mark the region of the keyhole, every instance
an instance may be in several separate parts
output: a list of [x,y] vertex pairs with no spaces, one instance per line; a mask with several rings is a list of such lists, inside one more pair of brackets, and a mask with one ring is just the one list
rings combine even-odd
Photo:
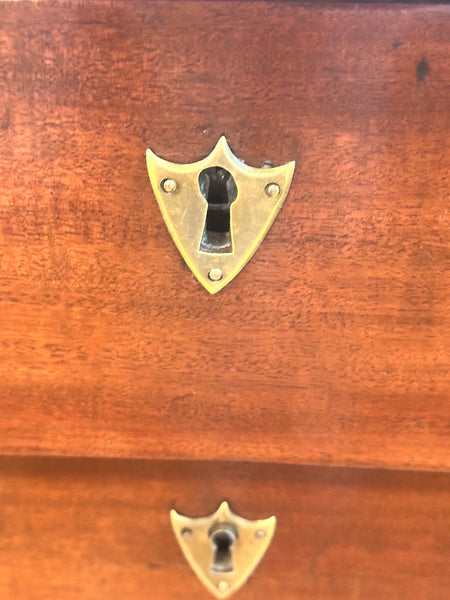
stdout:
[[231,550],[237,537],[237,532],[233,525],[226,524],[218,524],[210,530],[210,537],[214,551],[213,562],[211,567],[211,571],[220,573],[231,572],[234,570]]
[[200,190],[203,196],[208,201],[208,206],[203,233],[200,246],[200,251],[211,253],[233,253],[230,219],[230,214],[231,204],[236,200],[237,194],[237,187],[233,177],[225,168],[215,166],[203,170],[199,175],[199,182]]

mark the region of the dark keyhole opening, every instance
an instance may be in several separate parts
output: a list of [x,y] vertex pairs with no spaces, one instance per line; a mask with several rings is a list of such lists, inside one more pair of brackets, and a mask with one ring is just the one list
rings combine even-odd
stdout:
[[232,243],[230,216],[230,211],[231,205],[236,199],[238,190],[233,177],[230,172],[221,167],[214,166],[203,170],[199,175],[199,184],[201,193],[208,203],[208,207],[206,217],[205,224],[200,246],[200,251],[211,253],[229,253],[233,252]]
[[231,549],[236,539],[237,534],[233,528],[226,525],[221,525],[210,533],[211,540],[214,550],[213,562],[211,568],[212,571],[221,573],[234,571]]

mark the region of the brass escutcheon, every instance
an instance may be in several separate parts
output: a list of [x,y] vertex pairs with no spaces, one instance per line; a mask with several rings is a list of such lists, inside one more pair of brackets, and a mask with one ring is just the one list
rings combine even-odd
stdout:
[[160,158],[148,148],[147,153],[147,165],[151,183],[165,222],[173,240],[188,266],[203,286],[212,294],[218,292],[236,276],[254,254],[272,225],[286,198],[291,182],[295,166],[294,161],[275,168],[268,161],[260,168],[248,166],[233,154],[225,137],[221,137],[210,155],[198,162],[187,164],[176,164]]
[[170,515],[173,530],[186,559],[203,584],[218,598],[227,598],[244,584],[260,562],[271,542],[276,526],[275,516],[262,520],[248,520],[240,517],[231,511],[228,504],[225,500],[214,514],[206,517],[192,518],[181,515],[172,509]]

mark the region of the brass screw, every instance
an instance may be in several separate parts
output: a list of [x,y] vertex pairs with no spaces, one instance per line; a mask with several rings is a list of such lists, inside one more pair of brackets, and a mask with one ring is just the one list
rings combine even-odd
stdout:
[[279,195],[280,191],[280,187],[278,184],[274,183],[269,183],[265,188],[265,192],[269,197],[273,198]]
[[219,268],[214,268],[209,271],[208,276],[210,280],[216,282],[221,280],[223,276],[223,271]]
[[222,580],[221,582],[220,580],[217,586],[219,590],[219,591],[224,592],[228,590],[229,586],[228,582]]
[[267,160],[262,163],[260,168],[265,169],[273,168],[274,166],[274,164],[270,161]]
[[191,537],[193,533],[192,529],[188,528],[183,528],[181,531],[181,535],[184,537]]
[[174,193],[177,189],[178,186],[176,181],[172,179],[164,179],[162,182],[162,186],[163,190],[167,193]]

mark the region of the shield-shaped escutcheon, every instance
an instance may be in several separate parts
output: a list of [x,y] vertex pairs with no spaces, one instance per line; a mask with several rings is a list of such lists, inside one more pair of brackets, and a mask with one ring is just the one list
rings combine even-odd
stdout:
[[264,555],[272,540],[276,525],[276,517],[259,520],[246,520],[231,511],[228,503],[224,501],[215,513],[207,517],[191,518],[181,515],[174,510],[170,513],[173,530],[186,559],[199,578],[216,598],[227,598],[244,584],[253,572]]
[[240,271],[254,254],[272,225],[287,196],[295,167],[294,161],[278,167],[265,163],[259,168],[248,166],[233,154],[225,137],[221,137],[210,155],[198,162],[186,164],[177,164],[163,159],[147,149],[147,163],[150,180],[165,222],[173,240],[188,266],[203,286],[211,293],[216,293],[229,283]]

